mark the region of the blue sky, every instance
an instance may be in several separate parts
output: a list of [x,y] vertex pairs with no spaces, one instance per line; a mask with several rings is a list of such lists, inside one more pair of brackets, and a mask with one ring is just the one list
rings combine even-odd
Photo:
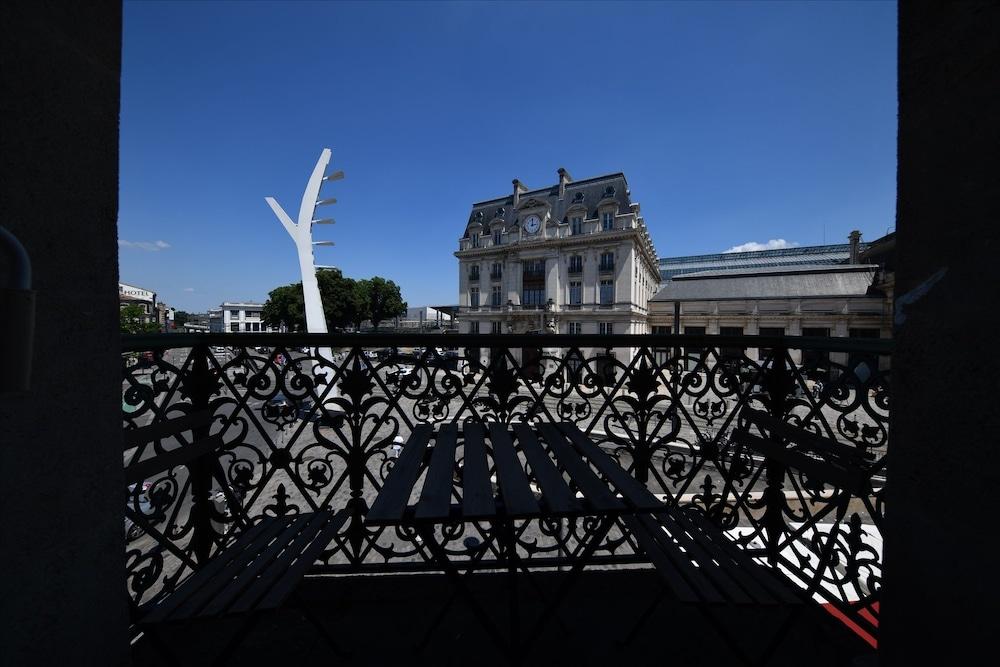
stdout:
[[515,176],[532,188],[554,184],[559,166],[578,179],[623,170],[661,257],[722,251],[741,244],[779,239],[802,245],[843,242],[851,228],[874,240],[894,225],[896,110],[896,4],[891,2],[659,3],[265,3],[126,2],[123,45],[119,243],[121,280],[157,291],[160,299],[183,310],[202,311],[225,300],[262,299],[276,286],[299,280],[294,246],[263,200],[274,195],[294,217],[307,179],[323,147],[333,148],[333,168],[345,170],[347,179],[324,187],[323,194],[340,200],[328,210],[338,224],[316,229],[337,246],[316,249],[318,262],[338,266],[350,277],[380,275],[397,281],[410,305],[457,303],[458,273],[454,252],[473,202],[506,195]]

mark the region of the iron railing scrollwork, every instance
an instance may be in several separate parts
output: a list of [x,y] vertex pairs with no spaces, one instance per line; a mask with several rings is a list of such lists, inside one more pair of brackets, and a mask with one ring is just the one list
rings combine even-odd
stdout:
[[[410,571],[430,567],[422,541],[407,530],[366,527],[362,518],[390,471],[399,448],[416,424],[571,421],[668,503],[698,510],[742,544],[875,635],[881,575],[880,539],[888,434],[890,341],[743,336],[595,335],[441,335],[177,334],[126,337],[122,368],[123,427],[134,428],[205,409],[214,417],[209,428],[156,445],[159,452],[212,434],[222,438],[223,448],[204,461],[169,471],[128,490],[126,502],[137,528],[128,535],[128,591],[136,606],[156,600],[254,519],[325,508],[352,507],[353,518],[314,568],[326,572]],[[731,437],[746,407],[854,448],[871,468],[872,492],[860,494],[827,485],[735,446]],[[507,540],[530,565],[562,565],[595,527],[590,519],[518,522]],[[501,557],[494,525],[477,523],[442,527],[444,549],[475,567],[489,567]],[[626,530],[613,528],[592,560],[617,564],[642,560]],[[152,363],[136,364],[137,354],[152,351]],[[462,475],[461,446],[455,475]],[[226,489],[217,489],[216,477],[226,480]],[[332,348],[332,359],[319,353]]]

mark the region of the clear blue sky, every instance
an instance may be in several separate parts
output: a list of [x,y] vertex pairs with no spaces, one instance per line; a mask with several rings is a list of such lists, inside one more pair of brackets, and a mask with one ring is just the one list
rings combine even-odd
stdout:
[[161,300],[181,309],[200,312],[225,300],[264,299],[271,288],[299,280],[294,246],[263,200],[274,195],[294,217],[309,174],[323,146],[333,148],[333,166],[346,171],[347,179],[323,188],[340,202],[328,209],[338,224],[317,229],[337,245],[316,250],[319,263],[336,265],[352,278],[380,275],[397,281],[410,305],[457,303],[458,265],[453,255],[473,202],[507,194],[515,176],[533,188],[554,184],[559,166],[578,179],[623,170],[661,257],[722,251],[742,243],[781,239],[802,245],[842,242],[855,227],[870,241],[894,226],[896,105],[896,4],[891,2],[655,3],[420,4],[126,2],[123,47],[119,245],[121,280],[157,291]]

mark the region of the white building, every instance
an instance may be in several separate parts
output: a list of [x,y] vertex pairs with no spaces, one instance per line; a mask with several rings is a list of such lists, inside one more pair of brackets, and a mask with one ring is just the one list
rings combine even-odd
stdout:
[[451,315],[447,313],[430,306],[424,306],[420,307],[408,307],[404,318],[397,318],[395,325],[398,328],[431,329],[439,329],[448,328],[451,323]]
[[[552,333],[623,334],[648,332],[648,303],[660,284],[657,257],[638,204],[631,201],[627,182],[622,172],[574,182],[565,169],[558,169],[558,184],[530,191],[515,178],[511,195],[474,204],[456,255],[459,260],[459,300],[463,333]],[[542,352],[526,348],[521,353],[529,356]]]
[[242,333],[265,332],[279,332],[278,328],[267,327],[262,320],[263,304],[254,302],[225,302],[216,309],[209,310],[209,327],[211,332]]

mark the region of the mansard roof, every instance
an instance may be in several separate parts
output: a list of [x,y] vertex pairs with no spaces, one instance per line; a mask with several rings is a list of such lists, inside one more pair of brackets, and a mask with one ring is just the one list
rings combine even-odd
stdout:
[[532,200],[549,206],[553,217],[557,222],[561,222],[571,207],[582,205],[587,210],[586,219],[597,218],[599,206],[611,202],[618,203],[618,213],[627,212],[632,204],[627,182],[623,173],[619,172],[566,183],[564,198],[559,198],[559,184],[522,192],[519,196],[519,206],[515,209],[513,194],[473,204],[467,227],[477,222],[485,226],[498,218],[502,219],[506,228],[516,223],[520,216],[519,209],[523,209]]

